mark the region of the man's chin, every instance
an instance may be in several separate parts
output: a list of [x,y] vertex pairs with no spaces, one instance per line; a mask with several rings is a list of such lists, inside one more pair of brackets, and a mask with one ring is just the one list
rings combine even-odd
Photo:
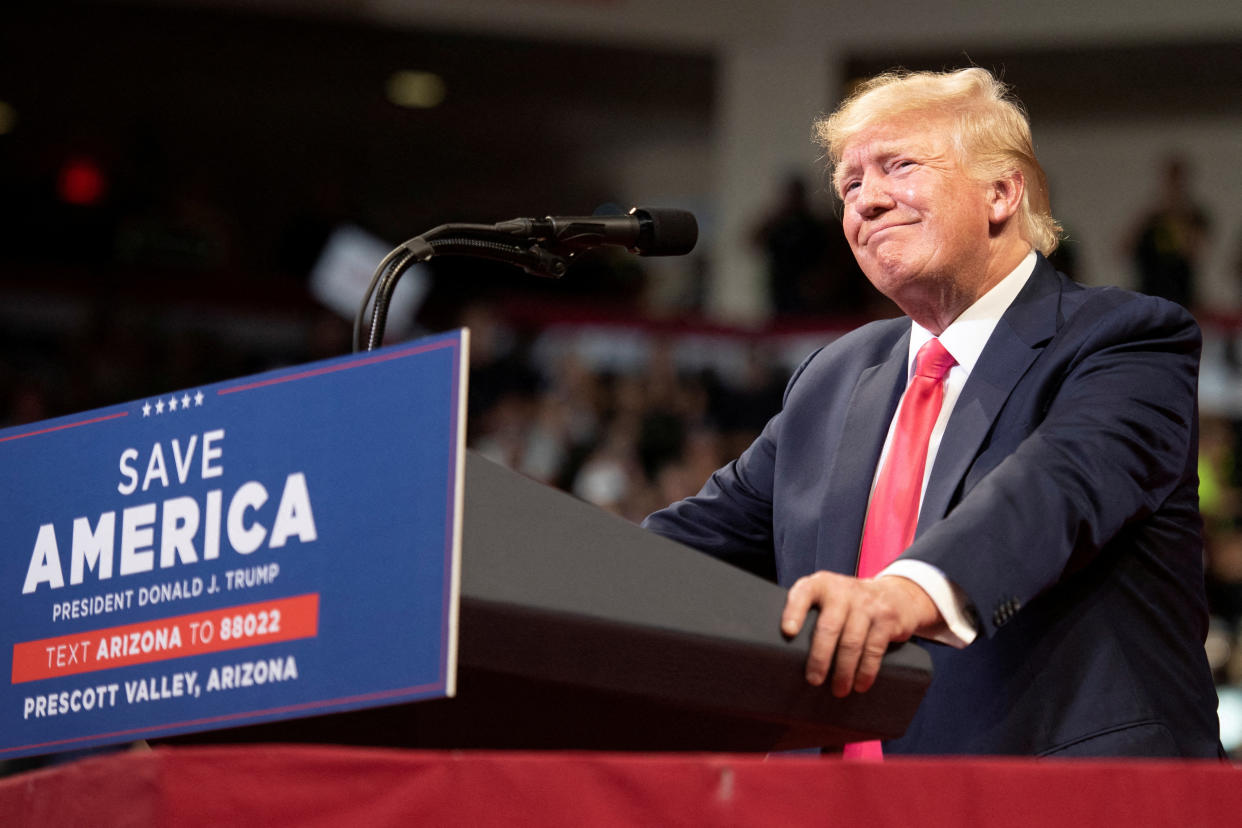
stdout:
[[878,291],[893,301],[898,301],[898,296],[909,284],[915,277],[905,260],[898,257],[873,258],[865,263],[860,262],[860,266],[867,278]]

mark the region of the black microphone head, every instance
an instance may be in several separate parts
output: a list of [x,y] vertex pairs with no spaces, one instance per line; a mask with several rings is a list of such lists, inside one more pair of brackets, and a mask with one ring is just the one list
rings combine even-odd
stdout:
[[689,254],[696,245],[698,234],[697,220],[691,212],[673,208],[634,207],[629,214],[638,218],[641,226],[640,241],[634,248],[641,256],[669,256]]

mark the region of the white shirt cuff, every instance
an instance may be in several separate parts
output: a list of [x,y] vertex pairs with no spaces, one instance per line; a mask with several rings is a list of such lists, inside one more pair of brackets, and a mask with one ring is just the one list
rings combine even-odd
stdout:
[[974,641],[979,632],[970,619],[968,608],[969,603],[963,591],[949,580],[940,569],[926,562],[909,559],[898,559],[877,574],[877,578],[892,575],[902,577],[912,581],[927,593],[945,621],[946,627],[931,637],[932,640],[958,648],[964,648]]

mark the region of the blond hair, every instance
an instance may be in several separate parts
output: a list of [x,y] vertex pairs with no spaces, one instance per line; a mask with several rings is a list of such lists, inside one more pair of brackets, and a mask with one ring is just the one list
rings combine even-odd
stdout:
[[995,181],[1020,170],[1026,182],[1018,214],[1022,237],[1043,254],[1049,255],[1060,243],[1062,228],[1051,214],[1046,177],[1035,156],[1027,113],[1008,87],[985,69],[974,67],[950,72],[913,72],[898,70],[882,74],[861,83],[832,114],[814,124],[817,136],[826,152],[834,178],[846,144],[861,131],[897,116],[927,110],[953,119],[953,142],[963,167],[979,181]]

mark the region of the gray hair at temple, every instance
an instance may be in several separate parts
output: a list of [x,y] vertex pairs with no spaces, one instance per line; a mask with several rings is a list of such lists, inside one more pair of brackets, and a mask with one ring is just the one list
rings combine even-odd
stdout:
[[832,114],[815,122],[816,135],[826,152],[834,177],[846,145],[861,131],[897,116],[925,110],[946,115],[954,120],[953,141],[963,168],[980,181],[996,181],[1017,169],[1024,175],[1025,187],[1018,215],[1023,238],[1043,254],[1048,255],[1059,245],[1063,229],[1052,216],[1046,177],[1035,156],[1029,121],[1024,108],[1008,87],[983,68],[974,67],[948,72],[914,72],[899,70],[881,74],[860,84]]

